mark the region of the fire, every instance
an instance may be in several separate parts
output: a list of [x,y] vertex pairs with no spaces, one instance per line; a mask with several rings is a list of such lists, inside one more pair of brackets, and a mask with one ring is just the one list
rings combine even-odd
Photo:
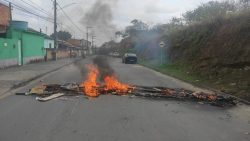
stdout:
[[100,92],[110,91],[115,92],[124,93],[128,92],[129,88],[129,85],[120,83],[114,75],[110,76],[108,76],[104,77],[104,83],[103,85],[99,85],[97,82],[97,78],[99,74],[98,68],[96,66],[92,65],[87,65],[88,72],[87,77],[87,78],[81,85],[83,88],[85,95],[92,97],[96,97],[100,95]]
[[104,79],[105,84],[105,88],[103,88],[107,91],[112,90],[110,91],[123,92],[127,92],[129,88],[129,85],[123,84],[118,81],[115,76],[106,76]]
[[98,69],[93,65],[87,65],[87,69],[89,70],[87,77],[87,79],[82,83],[82,87],[84,87],[84,93],[88,96],[92,97],[96,97],[100,94],[99,93],[97,89],[98,85],[99,86],[96,81],[97,79],[97,77],[99,73]]

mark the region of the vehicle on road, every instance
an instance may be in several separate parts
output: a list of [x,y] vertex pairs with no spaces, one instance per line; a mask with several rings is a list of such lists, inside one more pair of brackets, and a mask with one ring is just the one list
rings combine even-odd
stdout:
[[118,57],[119,59],[120,55],[118,52],[112,52],[108,54],[113,57]]
[[136,64],[137,62],[137,55],[133,53],[125,53],[122,59],[122,62],[126,64]]

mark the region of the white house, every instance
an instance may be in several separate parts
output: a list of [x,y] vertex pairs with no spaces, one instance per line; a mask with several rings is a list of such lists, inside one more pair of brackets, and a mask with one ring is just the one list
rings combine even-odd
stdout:
[[46,36],[44,40],[44,48],[47,49],[54,49],[54,40],[48,36]]

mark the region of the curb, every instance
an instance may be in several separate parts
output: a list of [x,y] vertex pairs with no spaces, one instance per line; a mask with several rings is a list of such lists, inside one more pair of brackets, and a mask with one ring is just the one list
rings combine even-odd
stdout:
[[24,86],[30,82],[42,77],[49,73],[51,73],[57,71],[66,66],[68,66],[76,62],[81,60],[82,59],[77,59],[71,62],[66,64],[54,69],[44,73],[38,75],[23,81],[16,84],[15,84],[6,91],[5,91],[2,93],[0,93],[0,96],[5,94],[9,92],[14,89],[20,88],[20,87]]

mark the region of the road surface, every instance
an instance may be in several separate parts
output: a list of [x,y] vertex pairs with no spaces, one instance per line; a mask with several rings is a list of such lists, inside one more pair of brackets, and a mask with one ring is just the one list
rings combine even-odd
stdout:
[[[208,105],[203,105],[192,102],[184,102],[169,100],[152,100],[140,98],[132,98],[125,96],[101,96],[98,98],[89,100],[82,97],[61,98],[42,103],[35,100],[35,97],[29,96],[18,96],[8,94],[4,97],[1,97],[0,104],[0,141],[67,141],[71,140],[76,141],[85,141],[89,140],[94,141],[185,141],[250,141],[250,110],[249,106],[241,105],[228,109],[215,107]],[[197,89],[191,86],[138,65],[128,65],[122,64],[120,59],[109,59],[111,64],[119,78],[123,82],[133,84],[151,86],[188,87],[191,89]],[[14,93],[15,91],[22,92],[40,83],[55,83],[78,82],[84,80],[83,72],[78,65],[83,64],[91,63],[91,59],[86,59],[76,65],[70,65],[32,82],[26,86],[12,91]]]

